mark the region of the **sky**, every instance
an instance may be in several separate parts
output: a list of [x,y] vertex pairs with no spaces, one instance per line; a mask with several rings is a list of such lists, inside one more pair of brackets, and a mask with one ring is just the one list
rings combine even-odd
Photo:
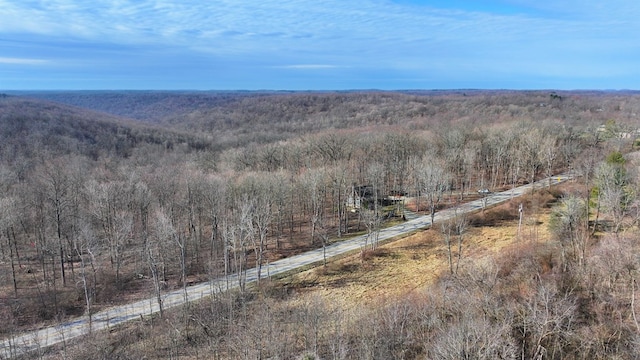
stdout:
[[0,0],[0,90],[345,90],[368,89],[394,90],[413,89],[640,89],[640,1],[634,0],[431,0],[55,0]]

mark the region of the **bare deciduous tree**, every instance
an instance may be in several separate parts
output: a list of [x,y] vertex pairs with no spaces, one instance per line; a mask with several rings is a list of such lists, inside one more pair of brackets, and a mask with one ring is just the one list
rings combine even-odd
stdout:
[[316,170],[311,170],[305,173],[302,179],[305,190],[306,201],[308,202],[310,208],[311,242],[313,244],[315,243],[316,233],[318,226],[322,221],[324,217],[324,210],[326,194],[326,173],[324,168]]
[[[17,199],[11,196],[7,196],[3,197],[0,197],[0,240],[4,243],[1,245],[3,258],[9,256],[9,261],[11,269],[13,290],[16,298],[18,297],[18,289],[16,269],[16,264],[20,262],[19,254],[17,252],[17,241],[14,228],[18,223],[16,203]],[[3,240],[1,239],[6,238],[6,246]]]
[[[618,234],[623,223],[625,217],[628,213],[629,208],[633,201],[633,192],[628,186],[626,174],[621,164],[607,162],[600,165],[597,170],[596,175],[598,190],[598,204],[604,208],[610,216],[613,224],[614,233]],[[598,215],[596,215],[596,222],[598,219]]]
[[433,224],[436,211],[441,201],[444,194],[448,189],[448,184],[450,183],[450,179],[444,167],[433,161],[433,160],[425,159],[420,165],[417,170],[418,180],[422,194],[425,198],[428,205],[429,211],[431,218],[431,223]]
[[254,235],[252,239],[254,249],[254,253],[256,257],[256,266],[258,270],[257,275],[258,282],[259,284],[262,273],[262,269],[268,245],[267,238],[274,216],[274,193],[272,190],[271,184],[266,184],[267,186],[263,187],[250,202],[252,208],[251,212],[253,225],[255,229],[255,234],[257,234],[257,239]]
[[115,280],[118,287],[120,283],[120,274],[122,265],[124,246],[130,239],[133,229],[133,219],[127,208],[128,202],[121,198],[124,194],[122,190],[125,186],[123,182],[103,183],[99,183],[95,181],[88,181],[85,185],[85,191],[90,212],[95,219],[99,222],[101,231],[109,250],[109,256],[111,265],[115,272]]
[[548,134],[543,137],[542,142],[540,146],[540,157],[545,167],[545,176],[549,177],[548,187],[552,186],[551,185],[551,177],[553,174],[553,169],[560,149],[558,147],[558,141],[556,136]]
[[60,159],[46,164],[40,169],[39,186],[40,191],[42,191],[47,203],[55,230],[55,234],[57,241],[57,248],[59,259],[59,266],[63,286],[66,286],[65,256],[70,255],[65,253],[65,236],[69,235],[64,233],[69,220],[71,209],[71,200],[72,192],[70,175],[67,173],[65,164]]
[[377,246],[380,231],[381,221],[381,217],[377,214],[375,210],[365,209],[361,209],[360,211],[362,219],[365,224],[367,231],[367,235],[364,240],[362,251],[363,253],[367,248],[368,244],[370,244],[372,250],[375,250]]
[[576,317],[576,304],[571,297],[558,291],[555,287],[547,285],[540,285],[535,295],[521,308],[520,330],[525,343],[521,350],[524,358],[537,359],[563,357],[563,343],[570,335],[572,327]]
[[93,313],[92,306],[96,295],[97,279],[96,254],[99,249],[97,241],[90,226],[86,223],[80,230],[80,235],[74,240],[74,249],[75,253],[80,260],[81,265],[79,282],[80,282],[83,290],[85,301],[85,312],[89,320],[89,326],[90,332],[92,327]]
[[[468,222],[465,214],[458,214],[456,208],[455,210],[454,216],[449,219],[442,222],[441,225],[441,229],[443,236],[444,243],[445,243],[450,274],[457,274],[462,256],[462,247],[464,240],[464,236],[467,229]],[[455,243],[457,246],[456,259],[454,268],[453,251],[453,247]]]
[[561,245],[562,261],[565,271],[567,267],[567,246],[570,250],[571,259],[578,261],[577,262],[580,266],[584,265],[586,255],[587,237],[588,229],[585,228],[585,217],[587,217],[586,208],[582,199],[576,196],[568,196],[561,199],[560,204],[553,209],[550,220],[549,225]]

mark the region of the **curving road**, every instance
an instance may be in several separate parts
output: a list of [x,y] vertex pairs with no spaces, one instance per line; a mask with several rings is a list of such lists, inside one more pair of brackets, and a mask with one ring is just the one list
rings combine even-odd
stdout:
[[[155,296],[148,299],[108,309],[94,314],[91,326],[87,317],[83,317],[51,327],[29,332],[3,340],[0,346],[0,358],[5,359],[38,350],[79,337],[93,331],[98,331],[158,312],[159,308]],[[484,198],[462,204],[455,209],[448,209],[435,214],[434,222],[446,220],[460,214],[478,211],[485,207],[490,207],[522,195],[533,188],[562,183],[572,178],[570,174],[564,174],[541,180],[533,184],[526,185],[502,192],[490,194]],[[194,301],[224,291],[238,287],[239,279],[237,274],[219,278],[207,282],[187,287],[186,292],[180,289],[162,295],[163,310],[181,305],[188,301]],[[262,267],[261,277],[277,275],[309,265],[322,262],[324,258],[323,249],[322,248],[276,261]],[[401,236],[429,227],[431,223],[430,215],[418,217],[398,225],[380,230],[378,240],[382,241]],[[336,243],[325,248],[326,259],[360,249],[367,240],[367,234]],[[246,270],[246,283],[257,281],[257,267]]]

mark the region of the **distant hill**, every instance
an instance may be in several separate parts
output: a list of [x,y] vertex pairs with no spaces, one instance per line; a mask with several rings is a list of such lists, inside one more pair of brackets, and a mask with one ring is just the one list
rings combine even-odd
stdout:
[[13,94],[32,98],[48,100],[123,117],[154,123],[162,122],[164,119],[174,117],[200,109],[224,105],[231,101],[235,101],[240,98],[250,96],[257,96],[253,92],[191,92],[169,91],[20,91]]
[[377,131],[390,127],[412,131],[427,131],[462,124],[466,127],[477,128],[532,121],[561,122],[566,125],[597,126],[613,118],[619,123],[634,123],[640,111],[640,96],[632,92],[582,91],[552,91],[474,90],[461,90],[301,92],[263,91],[50,91],[12,92],[19,95],[70,105],[103,113],[154,124],[183,133],[197,134],[206,138],[218,148],[242,147],[248,144],[263,144],[276,142],[307,134],[335,131],[341,129],[360,129],[356,131]]
[[622,92],[600,91],[552,91],[474,90],[463,90],[302,92],[252,91],[34,91],[12,92],[19,95],[48,100],[123,117],[180,128],[190,131],[227,132],[237,136],[246,131],[261,132],[267,139],[278,140],[288,135],[315,132],[319,129],[346,128],[381,125],[395,125],[425,128],[440,122],[471,122],[481,124],[509,121],[559,119],[581,123],[585,120],[604,121],[609,118],[628,119],[640,111],[638,93],[627,91]]
[[102,154],[110,156],[128,157],[135,148],[146,144],[163,146],[167,148],[182,144],[192,150],[211,148],[211,143],[196,135],[190,135],[161,127],[143,124],[124,118],[43,100],[10,96],[0,97],[0,139],[2,152],[9,158],[14,158],[18,155],[35,156],[34,152],[41,152],[53,155],[76,153],[96,159]]

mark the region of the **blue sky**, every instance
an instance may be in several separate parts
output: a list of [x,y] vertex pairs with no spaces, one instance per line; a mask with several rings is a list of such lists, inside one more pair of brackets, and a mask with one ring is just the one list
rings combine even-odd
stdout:
[[473,88],[500,89],[640,89],[640,2],[636,0],[595,1],[591,0],[493,0],[489,1],[449,0],[118,0],[72,1],[68,0],[0,0],[0,89],[147,89],[246,90],[447,89]]

